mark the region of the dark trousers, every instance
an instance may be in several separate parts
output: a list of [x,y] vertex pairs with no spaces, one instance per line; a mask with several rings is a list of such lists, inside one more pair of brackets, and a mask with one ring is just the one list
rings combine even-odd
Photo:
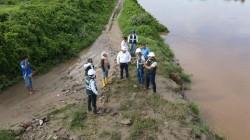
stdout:
[[148,72],[147,74],[146,72],[146,88],[149,89],[149,87],[150,83],[151,83],[153,87],[153,91],[156,92],[156,85],[155,78],[156,74],[152,72]]
[[[96,113],[97,108],[96,105],[96,100],[97,96],[93,93],[91,94],[89,94],[88,97],[88,111],[94,111],[92,112]],[[93,106],[93,110],[92,109]]]
[[131,46],[130,50],[130,54],[133,56],[135,56],[136,47],[136,43],[131,43],[130,46]]
[[127,79],[129,77],[128,68],[128,63],[120,63],[120,78],[123,79],[123,73],[125,69],[126,77]]

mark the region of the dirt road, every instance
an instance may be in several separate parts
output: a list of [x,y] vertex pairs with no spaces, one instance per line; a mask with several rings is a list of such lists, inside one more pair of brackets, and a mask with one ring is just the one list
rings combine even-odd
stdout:
[[7,129],[12,127],[21,122],[33,119],[46,113],[56,108],[59,108],[66,105],[71,103],[78,102],[85,97],[85,93],[83,80],[84,70],[82,66],[86,61],[87,58],[93,58],[94,62],[97,67],[97,71],[98,83],[100,86],[101,70],[99,67],[101,51],[105,51],[109,53],[111,63],[114,67],[114,61],[116,54],[119,49],[122,36],[118,24],[116,20],[117,14],[120,9],[122,4],[122,0],[119,0],[115,9],[105,30],[90,48],[86,49],[79,54],[77,58],[74,58],[54,68],[46,74],[41,76],[34,77],[34,88],[38,91],[32,96],[27,95],[24,85],[23,81],[21,81],[17,84],[0,94],[0,129]]

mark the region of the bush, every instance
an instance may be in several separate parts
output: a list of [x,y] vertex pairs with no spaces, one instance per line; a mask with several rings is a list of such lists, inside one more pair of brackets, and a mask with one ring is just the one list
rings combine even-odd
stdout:
[[0,0],[0,62],[0,75],[0,90],[8,84],[3,84],[7,78],[10,81],[17,80],[20,73],[19,65],[20,57],[27,54],[30,58],[33,68],[39,71],[43,69],[44,66],[48,67],[54,64],[77,54],[82,49],[87,47],[96,39],[103,29],[108,20],[114,6],[116,0],[55,0],[51,1],[33,0],[7,0],[9,1]]

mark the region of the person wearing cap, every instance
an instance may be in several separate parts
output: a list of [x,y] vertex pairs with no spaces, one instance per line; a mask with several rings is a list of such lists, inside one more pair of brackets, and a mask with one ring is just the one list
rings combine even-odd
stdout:
[[147,61],[148,57],[150,50],[148,47],[147,48],[145,43],[142,43],[140,49],[141,47],[141,52],[145,59],[146,59]]
[[126,47],[124,46],[123,46],[121,51],[118,53],[117,57],[116,61],[117,59],[117,64],[120,65],[120,78],[123,79],[123,73],[125,69],[126,74],[126,78],[130,77],[129,76],[128,69],[128,64],[131,60],[131,56],[129,52],[128,52]]
[[103,53],[102,51],[101,58],[101,67],[103,76],[102,83],[103,87],[105,87],[108,83],[108,73],[110,68],[110,64],[108,58],[108,54],[104,51]]
[[146,73],[146,89],[149,89],[150,82],[152,84],[153,88],[153,92],[156,93],[156,84],[155,79],[157,67],[157,63],[154,52],[150,52],[148,56],[148,60],[145,62],[144,66]]
[[131,33],[128,37],[128,42],[130,45],[130,52],[132,56],[135,56],[136,46],[138,42],[138,37],[135,31],[131,32]]
[[90,69],[87,74],[88,75],[86,79],[85,80],[86,93],[88,97],[88,111],[91,112],[91,111],[96,114],[97,112],[96,100],[97,98],[98,92],[96,83],[95,78],[95,73],[96,73],[94,69]]
[[123,46],[124,48],[125,46],[126,50],[128,50],[128,46],[127,37],[123,37],[123,39],[121,43],[121,51]]
[[94,66],[92,58],[88,58],[87,63],[83,65],[85,66],[83,66],[85,71],[85,76],[89,75],[88,74],[88,71],[91,69],[95,69],[95,66]]
[[137,72],[137,76],[139,84],[141,84],[143,87],[144,83],[144,66],[143,66],[145,62],[145,59],[141,52],[141,49],[139,48],[137,48],[135,52],[137,56],[136,64]]

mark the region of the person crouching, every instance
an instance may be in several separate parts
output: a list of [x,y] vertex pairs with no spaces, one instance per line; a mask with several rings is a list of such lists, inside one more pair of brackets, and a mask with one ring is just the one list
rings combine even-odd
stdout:
[[98,92],[96,83],[95,78],[96,77],[95,74],[96,73],[95,70],[91,69],[88,71],[88,75],[85,82],[86,84],[86,91],[88,98],[88,111],[91,112],[91,111],[96,114],[97,112],[97,108],[96,103]]

